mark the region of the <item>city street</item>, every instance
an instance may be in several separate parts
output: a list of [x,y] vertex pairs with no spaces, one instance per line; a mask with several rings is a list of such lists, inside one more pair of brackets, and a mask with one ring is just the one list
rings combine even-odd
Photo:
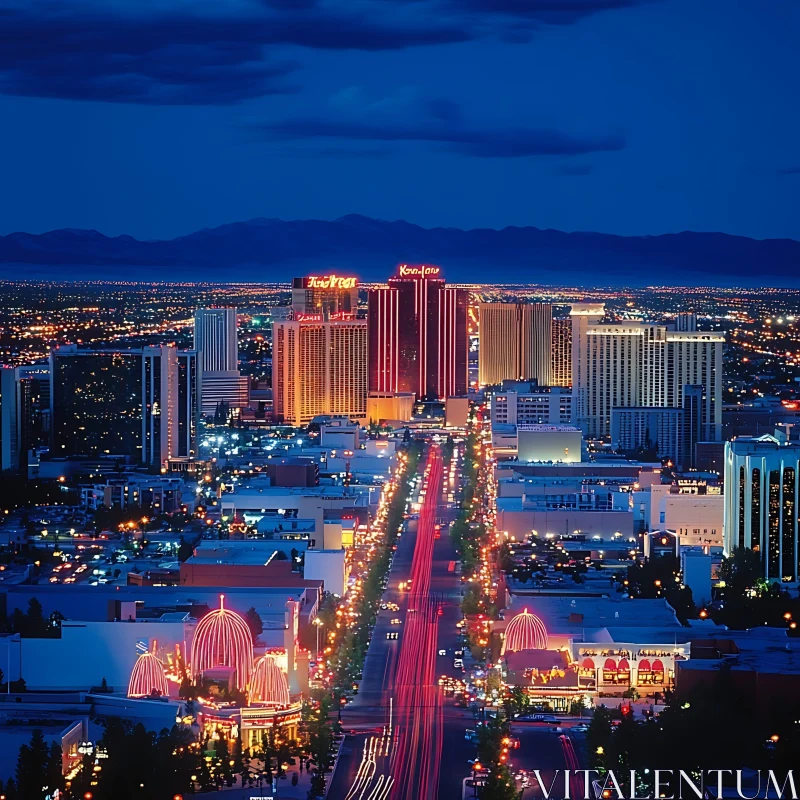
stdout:
[[[401,611],[381,610],[365,662],[359,693],[342,712],[343,729],[347,735],[328,796],[336,800],[350,800],[361,797],[377,800],[433,800],[437,798],[460,798],[464,780],[470,773],[469,761],[476,757],[475,746],[465,739],[465,730],[476,725],[472,711],[455,706],[438,685],[440,676],[464,677],[461,669],[453,666],[454,652],[464,647],[459,632],[461,589],[459,573],[449,569],[457,557],[446,529],[458,513],[447,501],[448,493],[460,484],[457,473],[451,487],[443,471],[438,449],[431,449],[426,463],[427,489],[418,520],[410,519],[398,545],[383,602],[398,603]],[[541,769],[544,778],[552,777],[552,770],[565,767],[572,752],[550,725],[534,723],[514,723],[514,735],[520,739],[520,748],[512,753],[512,772]],[[441,536],[436,538],[436,520],[443,524]],[[525,797],[535,797],[533,786],[526,790]],[[393,631],[398,633],[398,639],[386,639]],[[411,591],[399,588],[411,581]],[[391,620],[400,618],[403,625],[393,625]]]

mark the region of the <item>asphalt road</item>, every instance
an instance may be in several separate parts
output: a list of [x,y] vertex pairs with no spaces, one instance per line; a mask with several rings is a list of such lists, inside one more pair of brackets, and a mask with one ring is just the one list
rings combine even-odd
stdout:
[[[328,796],[330,800],[458,800],[462,797],[462,780],[471,774],[468,761],[476,757],[475,747],[465,740],[465,730],[476,725],[472,711],[456,707],[437,684],[440,676],[463,677],[460,669],[453,668],[454,651],[463,647],[456,624],[460,620],[461,582],[458,573],[449,571],[449,564],[457,559],[445,525],[439,539],[433,537],[432,548],[423,551],[431,561],[424,594],[417,589],[418,573],[411,593],[399,589],[412,573],[415,548],[430,548],[432,511],[412,520],[399,540],[383,602],[395,602],[400,606],[400,612],[381,610],[365,662],[359,693],[342,712],[343,728],[347,734]],[[564,769],[568,750],[550,725],[518,723],[512,727],[522,746],[513,751],[511,764],[514,771],[540,769],[544,779],[551,777],[554,769]],[[450,523],[458,513],[445,501],[452,489],[447,472],[435,499],[435,519]],[[409,618],[428,613],[427,622]],[[524,798],[533,798],[539,795],[529,788]],[[386,638],[387,633],[398,631],[398,640]],[[400,626],[390,624],[392,619],[402,619]],[[434,647],[432,663],[425,663]],[[409,685],[417,682],[421,685],[414,691]]]

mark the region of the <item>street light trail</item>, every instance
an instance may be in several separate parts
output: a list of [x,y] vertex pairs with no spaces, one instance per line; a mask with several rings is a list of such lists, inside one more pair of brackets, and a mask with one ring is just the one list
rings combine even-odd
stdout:
[[576,798],[583,796],[583,787],[580,780],[577,776],[577,772],[580,768],[579,761],[572,741],[568,735],[561,735],[559,738],[561,743],[564,759],[568,770],[570,770],[571,777],[570,778],[572,796]]
[[435,676],[437,648],[439,606],[431,592],[431,578],[435,531],[435,521],[441,490],[443,467],[441,454],[438,447],[432,447],[427,461],[423,482],[424,498],[419,518],[414,552],[411,568],[411,588],[409,593],[405,628],[402,640],[397,671],[395,678],[398,745],[392,755],[390,774],[396,777],[392,800],[434,800],[438,795],[438,782],[441,747],[442,712],[440,693]]

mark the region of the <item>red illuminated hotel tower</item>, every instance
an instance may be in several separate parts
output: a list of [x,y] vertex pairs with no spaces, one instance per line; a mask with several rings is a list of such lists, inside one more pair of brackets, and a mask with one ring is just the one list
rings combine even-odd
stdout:
[[469,294],[467,290],[445,286],[439,267],[401,265],[396,275],[389,279],[388,286],[369,290],[369,387],[371,392],[412,392],[419,399],[432,399],[466,395],[468,384],[468,342],[467,325]]

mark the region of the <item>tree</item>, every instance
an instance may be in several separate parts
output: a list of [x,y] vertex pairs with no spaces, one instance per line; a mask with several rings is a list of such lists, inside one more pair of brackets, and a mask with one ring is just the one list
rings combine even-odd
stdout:
[[192,544],[185,541],[183,536],[181,536],[179,542],[178,552],[177,556],[180,563],[184,562],[193,555],[193,548]]
[[64,780],[62,772],[62,747],[57,741],[53,741],[50,746],[49,750],[44,778],[48,789],[48,794],[53,794],[56,789],[63,793],[64,787]]
[[490,768],[481,797],[485,800],[518,800],[520,795],[516,788],[515,781],[508,768],[504,765],[501,765]]
[[[60,612],[54,611],[50,618],[45,619],[42,606],[36,597],[29,599],[27,612],[23,612],[19,609],[15,608],[11,618],[11,631],[19,634],[25,638],[42,638],[59,635],[60,625],[60,620],[64,619]],[[57,625],[50,624],[52,619],[56,619]]]
[[245,614],[244,618],[251,632],[254,642],[259,635],[263,632],[263,622],[255,607],[250,607]]
[[725,592],[727,600],[740,600],[745,598],[750,590],[755,589],[761,581],[763,573],[760,553],[747,548],[734,547],[729,557],[723,557],[719,570],[719,579],[725,582]]
[[30,743],[21,745],[18,756],[16,770],[17,796],[22,800],[32,800],[42,797],[42,783],[48,772],[48,763],[50,759],[50,750],[40,729],[35,729],[32,734]]

